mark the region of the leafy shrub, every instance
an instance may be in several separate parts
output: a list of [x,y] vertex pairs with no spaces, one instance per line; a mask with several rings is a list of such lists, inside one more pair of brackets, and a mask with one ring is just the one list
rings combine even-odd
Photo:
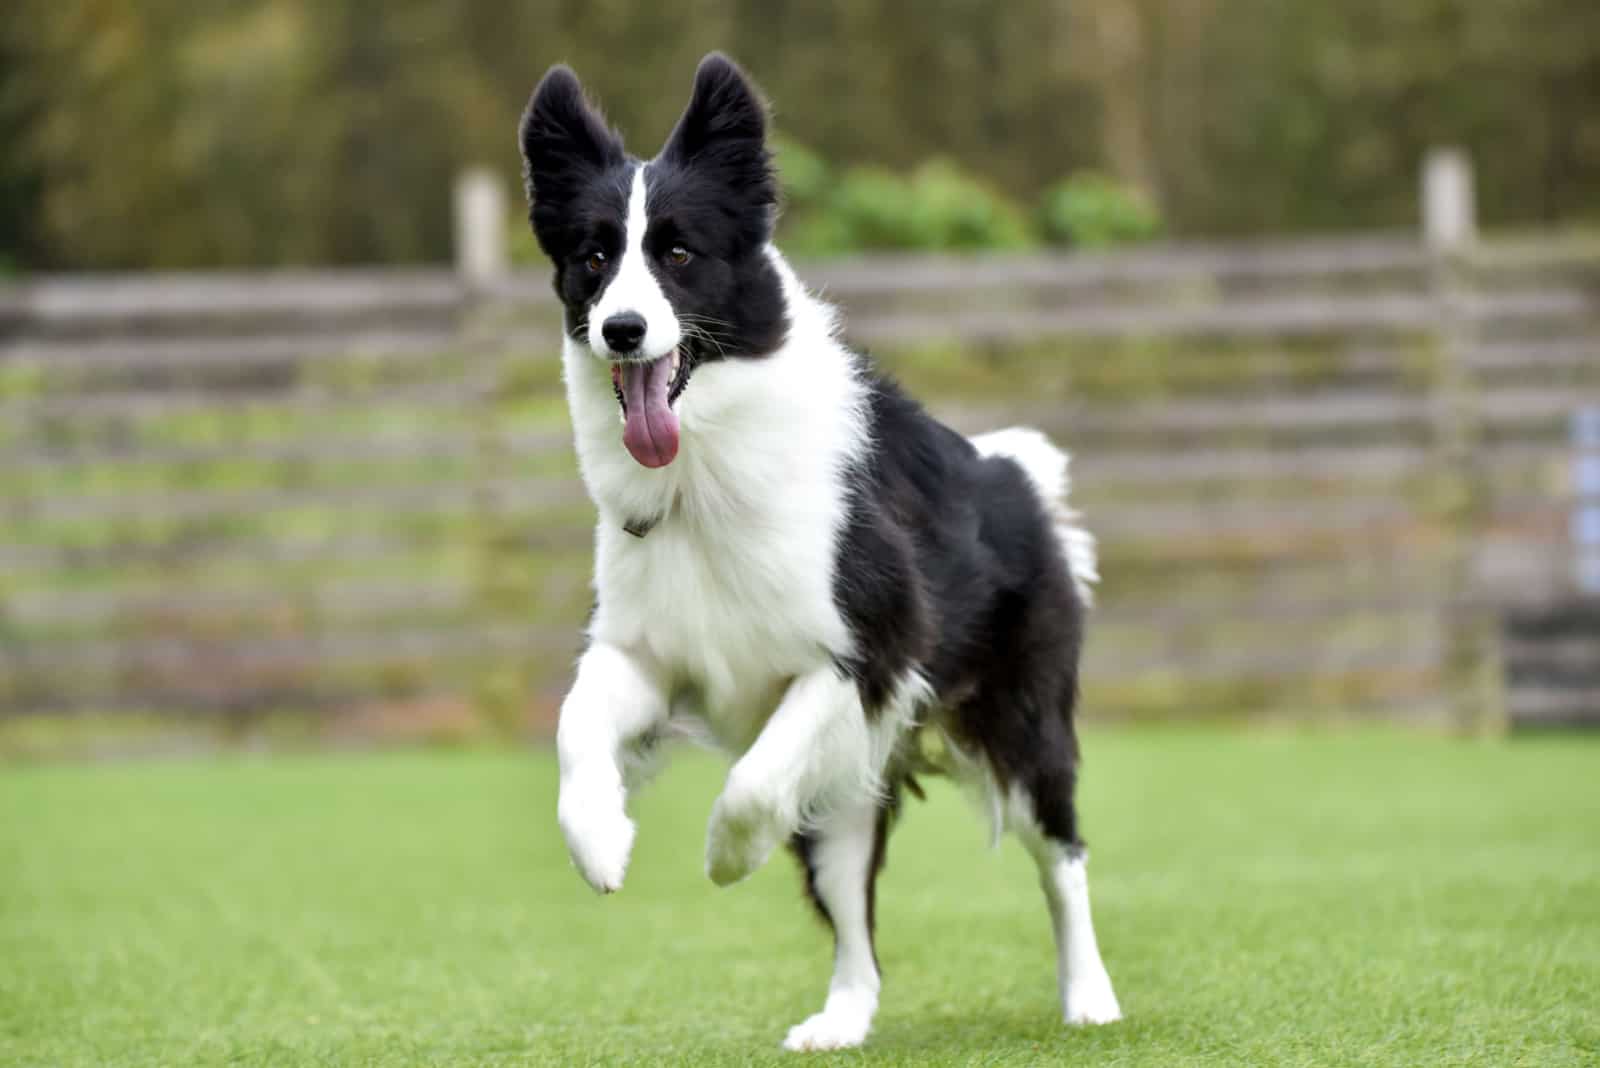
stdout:
[[832,186],[833,176],[831,169],[824,159],[805,145],[778,133],[771,140],[774,163],[781,178],[785,200],[790,210],[809,211],[822,203]]
[[1139,194],[1108,177],[1094,172],[1079,172],[1051,187],[1044,196],[1040,213],[1040,225],[1047,241],[1081,248],[1101,248],[1150,240],[1160,235],[1162,228],[1160,217],[1153,206]]
[[913,176],[911,201],[921,248],[960,250],[1023,248],[1036,243],[1024,213],[1008,199],[948,161],[934,160],[921,166]]
[[[828,181],[826,171],[808,167],[805,155],[791,154],[778,160],[789,206],[783,238],[785,247],[797,254],[819,256],[870,250],[961,250],[1021,248],[1035,243],[1025,215],[1011,201],[945,160],[928,161],[907,177],[879,167],[848,168],[836,181]],[[784,166],[793,159],[801,161],[800,173],[793,178]]]

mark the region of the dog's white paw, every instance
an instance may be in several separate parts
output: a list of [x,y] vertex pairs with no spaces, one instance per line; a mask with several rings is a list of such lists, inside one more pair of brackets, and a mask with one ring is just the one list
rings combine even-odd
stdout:
[[559,805],[559,821],[573,861],[583,878],[599,893],[613,893],[622,886],[635,834],[635,825],[626,815],[619,796],[611,796],[606,793],[563,788]]
[[783,1044],[784,1048],[791,1051],[820,1051],[852,1048],[861,1045],[868,1035],[876,1006],[876,997],[865,993],[831,993],[824,1010],[790,1029]]
[[731,775],[729,783],[712,808],[707,834],[706,867],[708,876],[717,886],[727,886],[746,878],[763,864],[784,835],[773,807],[757,792],[742,788]]
[[1064,1019],[1067,1024],[1077,1026],[1099,1025],[1116,1022],[1122,1018],[1120,1007],[1107,972],[1103,970],[1070,984],[1065,997]]

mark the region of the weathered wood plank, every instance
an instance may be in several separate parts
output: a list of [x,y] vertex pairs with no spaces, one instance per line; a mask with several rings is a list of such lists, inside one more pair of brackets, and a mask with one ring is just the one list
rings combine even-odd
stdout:
[[572,450],[572,434],[568,429],[500,431],[492,428],[434,429],[421,427],[397,432],[385,430],[336,434],[302,434],[286,439],[245,439],[217,445],[176,445],[93,441],[3,449],[0,456],[30,474],[53,479],[88,470],[130,473],[145,469],[181,468],[223,462],[261,468],[294,467],[335,459],[342,464],[369,464],[375,466],[421,465],[470,459],[500,450],[531,457]]
[[[416,563],[426,553],[439,547],[438,535],[404,535],[392,531],[383,533],[354,529],[307,537],[293,532],[274,531],[206,537],[184,530],[145,541],[122,535],[96,545],[0,544],[0,568],[29,573],[30,581],[67,580],[68,575],[50,576],[52,570],[75,572],[118,567],[133,578],[154,567],[167,576],[179,565],[188,574],[205,576],[213,566],[231,560],[248,560],[263,569],[304,566],[317,563],[378,568],[400,562]],[[593,523],[587,521],[570,523],[522,524],[528,528],[516,547],[528,553],[565,554],[593,547]]]
[[1289,396],[1167,399],[1111,406],[1092,405],[1082,402],[1052,406],[978,405],[937,409],[956,427],[970,434],[1007,425],[1032,425],[1070,441],[1078,437],[1133,439],[1173,434],[1227,436],[1247,432],[1305,433],[1310,431],[1349,430],[1353,438],[1383,428],[1426,429],[1433,416],[1433,406],[1426,396],[1388,390],[1326,390]]
[[357,405],[403,407],[428,410],[483,402],[499,385],[498,375],[468,374],[456,379],[387,385],[342,387],[307,385],[279,391],[229,396],[190,387],[178,390],[119,390],[85,394],[47,394],[41,397],[0,402],[0,419],[32,426],[50,419],[128,423],[206,412],[249,417],[273,412],[318,413],[345,411]]
[[1195,683],[1250,680],[1301,681],[1305,684],[1371,673],[1394,672],[1407,674],[1429,671],[1438,665],[1442,647],[1436,632],[1409,644],[1377,643],[1331,651],[1315,647],[1295,648],[1287,644],[1272,647],[1187,649],[1165,648],[1152,652],[1127,654],[1091,649],[1085,656],[1084,676],[1108,683],[1120,677],[1136,677],[1154,672],[1171,672]]
[[1506,634],[1514,641],[1540,641],[1581,637],[1600,641],[1600,598],[1569,597],[1552,603],[1533,606],[1517,606],[1507,612],[1505,619]]
[[[229,676],[259,678],[287,668],[315,670],[318,665],[347,669],[397,660],[430,661],[453,657],[487,657],[509,652],[521,655],[564,654],[579,647],[582,628],[495,623],[435,628],[356,631],[238,641],[171,636],[136,639],[100,639],[52,643],[0,651],[0,663],[36,682],[49,676],[61,690],[75,689],[74,681],[97,687],[109,673],[131,681],[134,689],[142,676],[157,681],[192,672],[197,676],[195,690],[229,686]],[[289,684],[302,684],[297,676]]]
[[1535,641],[1525,638],[1509,640],[1503,643],[1503,657],[1508,678],[1513,687],[1524,685],[1600,687],[1600,635],[1569,634]]
[[1513,724],[1518,727],[1594,727],[1600,724],[1600,686],[1581,688],[1566,687],[1518,686],[1511,689],[1508,699]]
[[111,335],[72,339],[32,339],[0,344],[0,365],[32,364],[48,376],[71,375],[74,389],[83,389],[86,379],[145,376],[153,372],[257,371],[331,362],[357,357],[401,364],[436,355],[449,349],[458,339],[457,331],[442,326],[398,330],[377,328],[196,338],[191,336],[144,338]]
[[1600,334],[1551,338],[1541,337],[1480,342],[1467,350],[1462,356],[1468,365],[1480,373],[1503,374],[1514,379],[1525,377],[1530,370],[1549,370],[1571,372],[1584,371],[1600,375]]
[[409,580],[341,579],[306,588],[264,584],[254,589],[158,588],[22,591],[8,597],[6,606],[13,637],[36,648],[78,640],[36,636],[39,629],[92,627],[97,631],[122,631],[131,622],[143,622],[147,630],[167,629],[180,636],[184,629],[257,618],[269,623],[293,612],[321,625],[367,620],[418,619],[471,608],[475,592],[468,582],[419,576]]
[[176,273],[157,272],[111,275],[40,276],[0,286],[0,323],[9,322],[14,330],[128,326],[163,320],[195,321],[281,319],[392,312],[405,309],[451,314],[463,307],[465,292],[455,273],[446,270],[360,269],[352,270]]
[[7,502],[11,517],[38,522],[109,522],[146,518],[168,521],[189,521],[233,515],[252,515],[296,509],[319,509],[339,512],[378,511],[412,514],[459,512],[488,503],[495,508],[546,507],[585,499],[582,487],[576,480],[555,478],[512,478],[463,484],[455,481],[421,482],[388,486],[234,491],[213,489],[115,496],[69,497],[50,495]]
[[1218,483],[1233,484],[1300,479],[1317,483],[1306,492],[1319,492],[1318,488],[1344,480],[1393,482],[1421,473],[1432,460],[1426,447],[1377,443],[1366,445],[1313,445],[1296,448],[1213,448],[1154,451],[1119,449],[1095,449],[1075,459],[1070,472],[1075,491],[1093,493],[1130,485],[1162,486]]
[[1161,337],[1182,336],[1287,337],[1370,331],[1413,334],[1433,324],[1431,305],[1422,297],[1380,294],[1361,298],[1336,295],[1278,297],[1188,304],[1164,302],[1069,306],[1050,309],[965,307],[946,301],[944,313],[932,314],[926,309],[905,312],[879,311],[849,316],[847,337],[873,347],[926,343],[1001,343],[1014,340],[1035,342],[1051,337]]

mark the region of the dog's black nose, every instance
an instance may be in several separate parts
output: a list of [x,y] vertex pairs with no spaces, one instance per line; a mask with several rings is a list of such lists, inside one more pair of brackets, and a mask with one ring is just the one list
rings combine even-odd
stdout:
[[611,316],[605,320],[602,326],[602,334],[607,344],[614,353],[630,353],[637,349],[646,332],[647,324],[642,316],[634,312],[623,312]]

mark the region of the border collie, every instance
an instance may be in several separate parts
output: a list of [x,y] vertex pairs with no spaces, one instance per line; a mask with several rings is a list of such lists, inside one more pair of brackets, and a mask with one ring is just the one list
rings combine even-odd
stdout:
[[778,197],[761,95],[729,59],[714,53],[699,64],[688,106],[658,156],[646,162],[629,155],[566,66],[554,66],[536,87],[519,129],[533,232],[554,266],[554,286],[566,311],[562,366],[582,476],[597,508],[594,615],[558,727],[560,825],[579,873],[602,894],[621,888],[635,833],[625,805],[664,739],[688,731],[736,755],[707,827],[705,869],[719,887],[741,881],[785,841],[802,864],[807,892],[834,934],[834,972],[823,1010],[788,1030],[785,1047],[807,1051],[857,1046],[868,1036],[881,982],[873,943],[874,887],[903,790],[918,791],[915,775],[944,772],[975,788],[994,831],[1014,830],[1037,863],[1055,935],[1061,1009],[1068,1024],[1106,1023],[1121,1014],[1093,932],[1074,798],[1078,754],[1073,717],[1082,629],[1096,567],[1093,541],[1065,505],[1067,456],[1034,430],[1008,429],[968,440],[940,423],[843,343],[834,311],[804,289],[772,242]]

